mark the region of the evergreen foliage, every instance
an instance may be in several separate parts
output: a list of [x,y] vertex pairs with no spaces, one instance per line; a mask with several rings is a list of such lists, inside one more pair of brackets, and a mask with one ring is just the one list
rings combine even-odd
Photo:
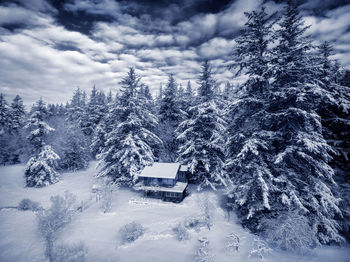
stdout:
[[222,113],[218,108],[218,101],[214,94],[215,82],[212,76],[211,69],[209,63],[205,62],[202,67],[202,71],[199,80],[199,95],[197,104],[189,109],[191,118],[186,120],[181,123],[177,131],[179,132],[178,138],[181,144],[179,148],[179,160],[184,164],[188,164],[191,174],[191,180],[197,183],[199,190],[208,186],[215,188],[216,186],[225,184],[223,165],[224,167],[224,151],[225,121],[221,118]]
[[100,159],[99,166],[100,168],[99,177],[108,176],[112,178],[115,183],[125,185],[132,185],[138,174],[144,167],[153,163],[154,157],[150,144],[155,144],[161,142],[158,137],[147,128],[147,126],[155,126],[157,123],[157,118],[142,105],[142,100],[138,94],[139,84],[140,79],[136,74],[133,68],[130,68],[128,74],[121,83],[122,87],[121,95],[118,101],[111,110],[109,118],[116,120],[110,131],[106,136],[105,147],[102,152],[98,157]]

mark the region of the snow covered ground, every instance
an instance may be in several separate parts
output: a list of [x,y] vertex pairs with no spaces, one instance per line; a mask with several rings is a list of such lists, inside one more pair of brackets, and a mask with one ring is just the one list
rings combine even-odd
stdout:
[[[45,207],[50,206],[50,196],[59,194],[63,196],[65,189],[77,196],[78,202],[91,200],[91,204],[84,212],[76,214],[71,224],[66,227],[59,238],[59,243],[75,243],[82,241],[88,248],[88,261],[121,261],[150,262],[193,261],[194,255],[199,245],[198,238],[205,237],[209,238],[211,250],[215,256],[215,261],[223,262],[228,261],[261,261],[259,257],[249,256],[256,243],[256,237],[245,230],[236,222],[233,213],[228,220],[227,214],[218,206],[218,196],[211,192],[207,195],[213,208],[213,225],[210,231],[207,227],[202,227],[198,230],[190,229],[190,240],[180,242],[175,238],[172,228],[178,223],[191,216],[200,216],[202,212],[199,204],[206,193],[193,192],[180,204],[169,203],[154,199],[146,199],[139,193],[130,190],[120,189],[114,193],[111,213],[103,213],[91,190],[92,186],[96,181],[94,177],[96,163],[92,162],[88,170],[79,172],[63,174],[60,182],[45,188],[24,188],[23,165],[0,167],[0,207],[15,206],[25,197],[39,202]],[[35,214],[31,211],[21,211],[11,208],[0,209],[0,262],[44,261],[44,244],[37,231],[37,223]],[[265,261],[334,261],[349,261],[350,255],[349,249],[334,247],[323,247],[315,250],[308,256],[300,257],[296,255],[284,252],[273,251],[265,257]],[[122,245],[120,241],[119,230],[122,226],[133,221],[141,223],[146,229],[145,234],[134,242]],[[226,237],[232,232],[240,237],[240,246],[238,252],[227,252],[226,247]]]

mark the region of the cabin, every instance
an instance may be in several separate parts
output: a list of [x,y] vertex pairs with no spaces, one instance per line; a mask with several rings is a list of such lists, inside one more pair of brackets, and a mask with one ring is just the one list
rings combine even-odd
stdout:
[[141,173],[138,177],[138,183],[134,187],[135,190],[143,191],[146,196],[158,197],[164,200],[178,202],[182,201],[186,194],[186,190],[188,185],[187,178],[187,166],[182,166],[178,163],[163,163],[157,162],[150,166],[145,167]]

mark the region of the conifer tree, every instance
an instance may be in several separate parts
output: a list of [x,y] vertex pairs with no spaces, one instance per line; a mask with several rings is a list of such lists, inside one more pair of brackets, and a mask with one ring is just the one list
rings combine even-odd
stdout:
[[42,187],[54,183],[58,182],[57,163],[59,157],[53,150],[51,146],[45,144],[46,135],[52,131],[55,131],[45,121],[47,115],[47,111],[44,103],[42,99],[40,99],[33,108],[32,113],[25,128],[30,129],[30,133],[27,138],[33,149],[33,156],[29,160],[26,167],[25,171],[26,185],[29,187]]
[[222,113],[218,106],[218,99],[215,94],[214,88],[216,87],[215,82],[212,76],[210,64],[207,61],[202,64],[202,71],[198,83],[199,83],[198,98],[199,102],[188,110],[192,118],[183,121],[180,125],[178,129],[179,134],[177,138],[180,140],[181,144],[179,148],[179,159],[181,163],[188,164],[191,172],[191,180],[199,184],[197,188],[211,187],[215,189],[216,185],[225,185],[224,170],[223,171],[224,162],[224,144],[225,122],[222,118]]
[[304,34],[307,29],[297,7],[290,0],[284,10],[284,14],[279,24],[280,28],[276,32],[275,37],[279,41],[274,50],[273,70],[275,80],[272,84],[273,90],[270,97],[270,104],[267,110],[269,117],[269,124],[272,131],[276,132],[273,138],[273,142],[275,154],[273,164],[274,186],[282,190],[281,199],[282,205],[278,209],[295,208],[306,215],[315,233],[318,242],[324,244],[344,241],[339,234],[339,226],[335,219],[342,215],[338,206],[339,202],[331,190],[334,183],[334,172],[329,163],[331,159],[330,153],[332,149],[327,143],[323,136],[322,131],[321,117],[317,114],[318,103],[323,103],[327,90],[315,80],[319,69],[312,62],[313,55],[310,51],[312,47],[311,41]]
[[272,73],[269,67],[270,59],[270,51],[268,47],[271,42],[272,24],[264,8],[245,14],[248,20],[242,33],[236,40],[237,44],[235,51],[235,61],[234,68],[238,68],[238,73],[244,71],[248,76],[248,80],[243,84],[238,101],[231,101],[226,110],[226,116],[228,124],[227,129],[228,136],[226,146],[227,152],[226,170],[232,184],[229,193],[234,198],[239,217],[241,218],[243,223],[248,225],[251,229],[256,230],[260,217],[262,213],[271,209],[269,189],[273,189],[273,182],[272,171],[269,165],[273,154],[270,150],[271,138],[274,134],[265,128],[263,123],[267,121],[266,116],[266,100],[268,96],[269,88],[269,79]]
[[8,138],[9,132],[9,109],[7,101],[6,101],[4,96],[1,92],[0,95],[0,164],[5,164],[9,161],[10,157],[10,152],[8,146],[8,142],[9,136]]
[[168,82],[166,87],[164,91],[160,106],[159,113],[159,119],[160,123],[159,128],[159,135],[163,142],[164,149],[160,159],[163,161],[168,161],[172,162],[176,160],[178,147],[176,137],[175,131],[179,124],[185,117],[184,113],[179,107],[177,96],[177,85],[173,76],[174,75],[169,75]]
[[154,157],[150,144],[160,142],[159,138],[144,126],[157,124],[157,118],[142,105],[142,100],[139,95],[139,78],[136,74],[134,69],[130,68],[128,75],[122,80],[122,90],[118,101],[110,112],[109,118],[116,120],[110,131],[106,136],[105,147],[102,152],[98,157],[100,160],[99,165],[100,171],[98,177],[108,176],[112,178],[115,183],[123,185],[132,185],[138,174],[144,167],[153,163]]

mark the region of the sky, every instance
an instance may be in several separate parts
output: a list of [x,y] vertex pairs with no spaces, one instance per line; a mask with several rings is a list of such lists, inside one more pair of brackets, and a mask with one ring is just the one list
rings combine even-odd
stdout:
[[[253,10],[265,5],[269,13],[282,10],[285,0],[279,0],[148,0],[0,0],[0,93],[4,93],[9,102],[17,93],[22,97],[26,105],[31,105],[41,97],[48,103],[63,103],[68,102],[77,86],[89,94],[94,84],[99,90],[116,92],[129,67],[135,67],[137,74],[142,77],[142,82],[149,85],[153,94],[157,93],[160,85],[166,86],[168,74],[173,74],[178,84],[187,85],[188,80],[195,87],[201,63],[205,60],[210,60],[218,83],[222,85],[228,81],[233,84],[241,82],[242,78],[234,76],[227,66],[232,60],[231,54],[235,44],[234,38],[238,36],[245,22],[244,12]],[[307,32],[314,39],[316,44],[326,40],[332,42],[336,51],[334,58],[339,60],[345,68],[350,68],[350,0],[296,0],[307,24],[311,26]]]

